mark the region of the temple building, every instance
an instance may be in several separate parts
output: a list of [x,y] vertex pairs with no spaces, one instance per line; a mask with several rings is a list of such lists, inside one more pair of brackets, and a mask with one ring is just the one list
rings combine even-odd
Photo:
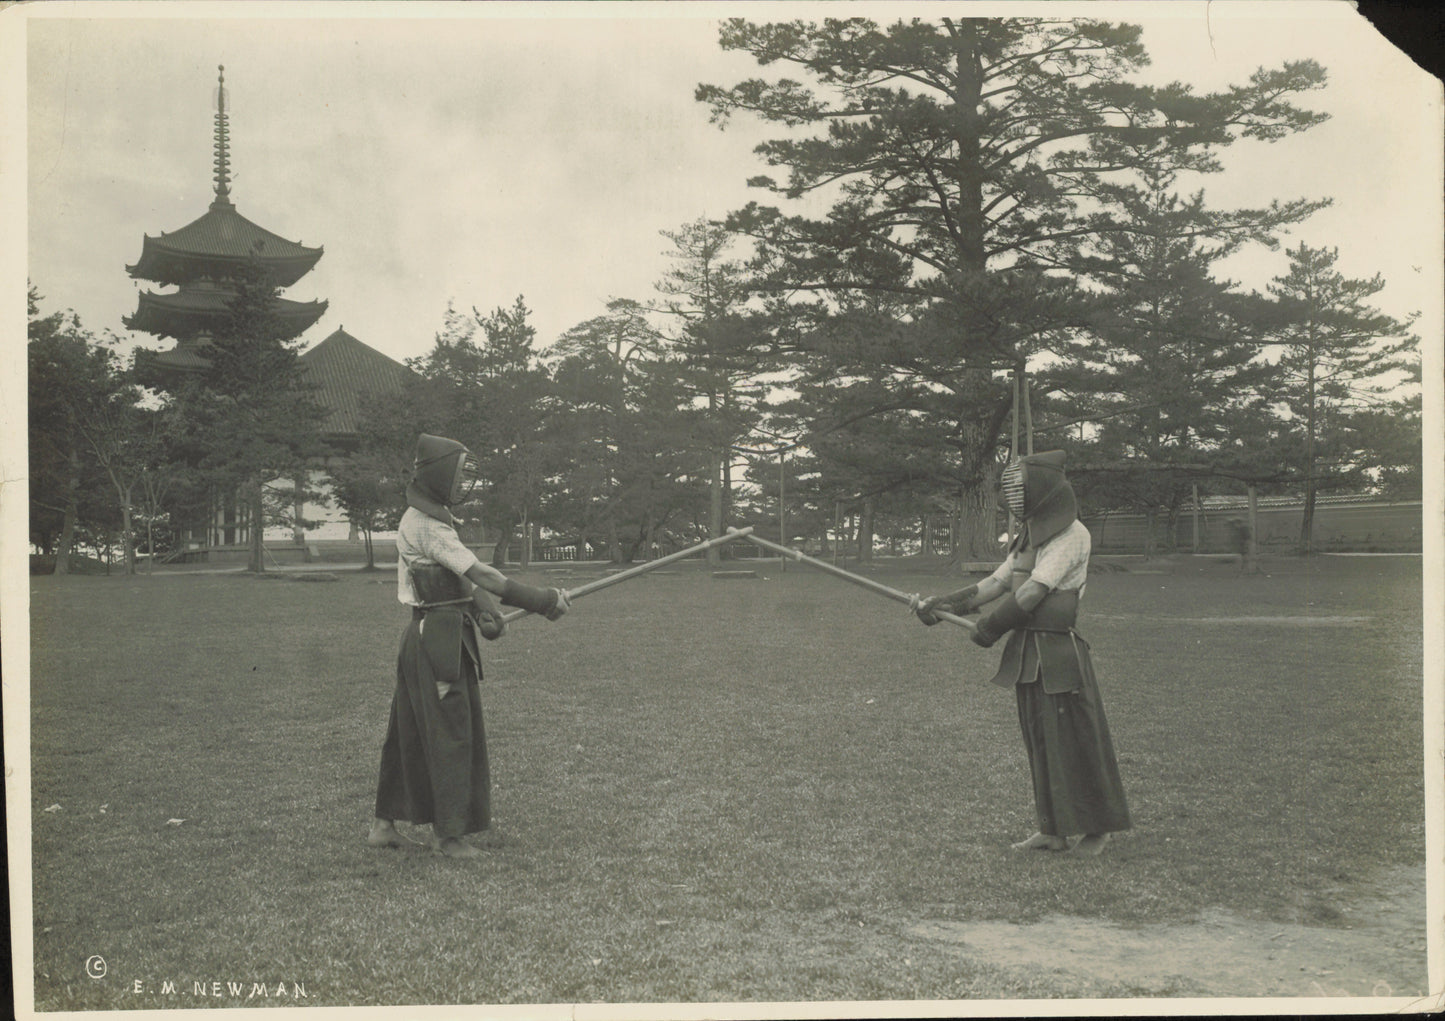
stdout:
[[[214,132],[214,198],[205,214],[177,230],[144,236],[140,258],[126,269],[131,277],[174,290],[142,290],[135,313],[122,319],[127,328],[176,342],[166,351],[138,351],[137,367],[160,387],[206,367],[206,346],[230,313],[242,268],[259,261],[278,290],[293,286],[316,265],[324,250],[281,237],[241,216],[231,198],[228,110],[223,65],[219,70]],[[366,406],[376,397],[400,391],[410,370],[339,329],[300,356],[308,377],[318,385],[317,399],[327,411],[322,434],[339,457],[354,449]],[[312,538],[346,536],[350,527],[325,498],[327,457],[296,481],[296,519],[316,522],[316,527],[266,528],[266,544],[279,541],[299,550]],[[180,543],[202,557],[247,544],[249,535],[234,494],[214,494],[204,520],[195,522]],[[293,340],[318,321],[328,308],[326,300],[299,301],[277,297],[275,313],[284,324],[282,340]],[[308,490],[323,496],[308,503],[303,494]]]
[[[368,407],[379,397],[400,393],[414,373],[409,368],[369,346],[340,327],[300,356],[308,381],[317,386],[316,399],[328,412],[321,425],[323,439],[337,454],[325,459],[323,464],[312,468],[296,492],[327,493],[326,467],[338,456],[343,457],[356,449]],[[356,541],[357,534],[342,512],[323,499],[308,501],[303,498],[294,506],[296,520],[310,522],[309,527],[291,529],[294,543]],[[266,540],[284,538],[283,530],[267,529]]]
[[406,381],[415,375],[409,368],[363,343],[341,327],[300,356],[309,382],[317,386],[316,400],[328,411],[321,425],[323,437],[330,446],[341,452],[354,451],[368,404],[374,397],[401,392]]

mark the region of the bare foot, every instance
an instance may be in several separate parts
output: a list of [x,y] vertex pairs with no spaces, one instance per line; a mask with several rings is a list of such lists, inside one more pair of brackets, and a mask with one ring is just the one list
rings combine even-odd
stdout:
[[480,850],[458,838],[444,838],[436,842],[436,852],[451,858],[466,859],[478,857],[483,854]]
[[1066,838],[1054,835],[1047,835],[1037,832],[1025,840],[1011,845],[1012,850],[1067,851],[1069,846]]
[[389,820],[377,820],[373,824],[366,841],[370,846],[379,847],[406,847],[410,842],[397,831],[393,822]]
[[1110,835],[1106,833],[1099,834],[1087,834],[1074,846],[1071,853],[1097,857],[1102,851],[1109,840]]

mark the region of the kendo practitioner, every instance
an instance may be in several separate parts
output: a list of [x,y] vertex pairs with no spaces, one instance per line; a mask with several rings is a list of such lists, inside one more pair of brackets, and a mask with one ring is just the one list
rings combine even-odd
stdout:
[[916,612],[926,625],[938,622],[931,609],[963,614],[994,603],[977,621],[973,641],[986,649],[1008,634],[994,684],[1015,689],[1019,720],[1031,772],[1038,831],[1012,847],[1019,850],[1068,851],[1070,835],[1082,835],[1071,853],[1099,855],[1112,832],[1130,829],[1131,822],[1087,642],[1074,630],[1085,585],[1092,537],[1077,517],[1076,498],[1064,474],[1064,452],[1053,451],[1017,458],[1006,467],[1001,478],[1002,500],[1020,526],[1001,567],[979,584],[922,601]]
[[411,607],[412,617],[403,634],[397,661],[397,676],[382,753],[373,824],[367,841],[374,846],[401,846],[411,843],[394,828],[396,819],[433,826],[433,849],[449,857],[470,858],[482,853],[462,838],[490,827],[490,780],[479,685],[482,674],[478,637],[499,638],[506,626],[492,596],[499,596],[503,605],[522,608],[555,621],[569,609],[562,590],[537,588],[514,581],[479,561],[458,537],[451,508],[466,502],[478,480],[477,461],[460,442],[423,433],[419,439],[397,538],[399,601]]

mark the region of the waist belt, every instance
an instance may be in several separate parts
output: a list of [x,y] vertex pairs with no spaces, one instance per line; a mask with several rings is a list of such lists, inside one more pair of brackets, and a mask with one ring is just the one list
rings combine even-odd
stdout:
[[435,603],[413,604],[412,609],[412,620],[422,620],[429,611],[445,609],[455,610],[467,616],[471,616],[469,608],[474,605],[471,597]]

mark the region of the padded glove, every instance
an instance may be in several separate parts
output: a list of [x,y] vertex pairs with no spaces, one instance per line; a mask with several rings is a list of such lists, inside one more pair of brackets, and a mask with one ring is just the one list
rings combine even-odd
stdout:
[[558,605],[561,590],[550,588],[540,588],[508,579],[505,583],[502,599],[503,605],[520,608],[532,613],[550,616]]
[[961,615],[975,611],[980,604],[979,597],[979,585],[975,584],[962,589],[948,597],[951,612]]
[[988,614],[979,618],[976,622],[976,629],[971,637],[974,643],[986,648],[990,647],[1007,632],[1028,622],[1031,615],[1018,604],[1014,595],[1010,594],[999,601],[998,605]]

